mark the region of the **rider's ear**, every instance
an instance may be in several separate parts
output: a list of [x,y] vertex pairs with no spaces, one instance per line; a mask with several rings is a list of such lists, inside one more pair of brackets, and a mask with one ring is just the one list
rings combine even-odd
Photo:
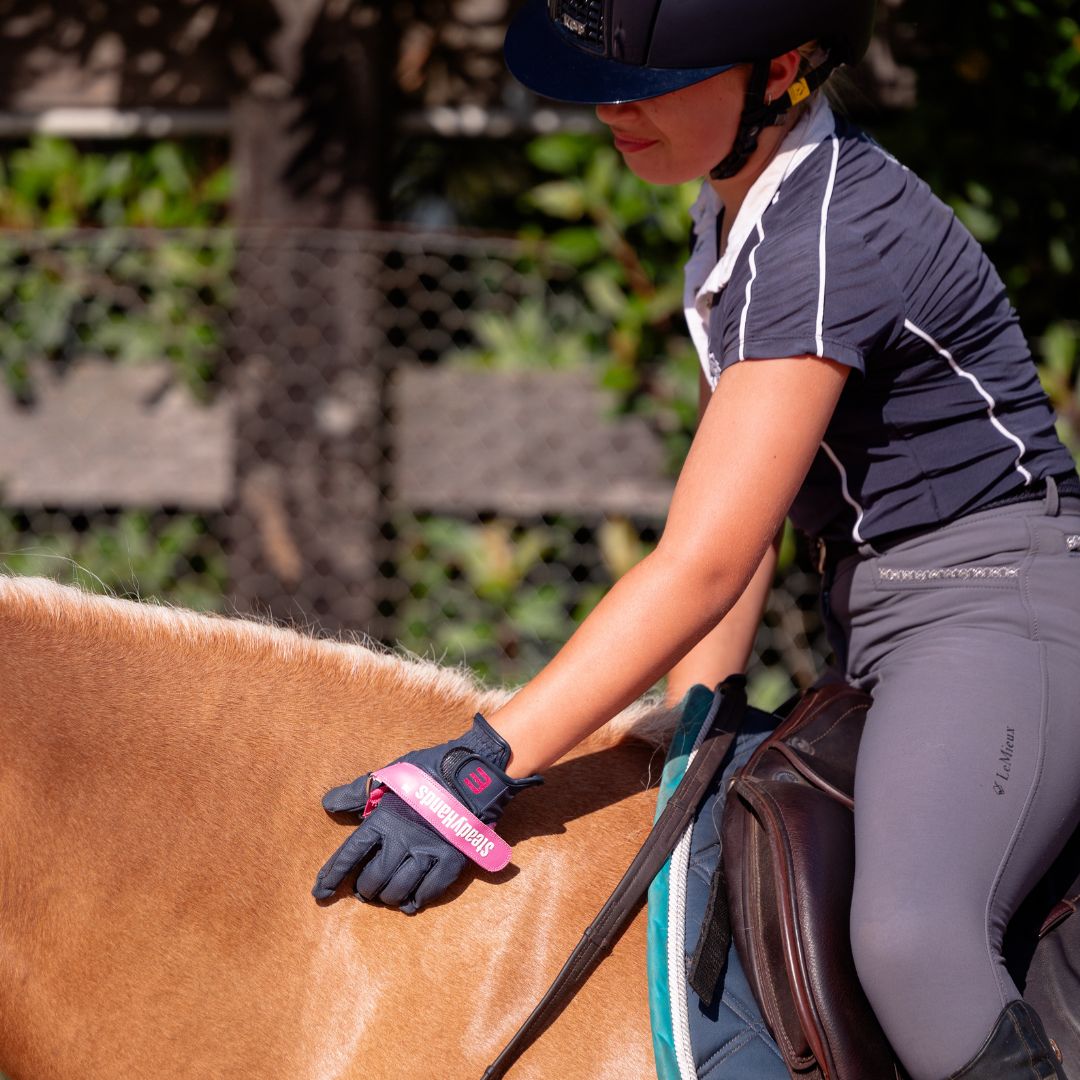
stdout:
[[802,58],[799,50],[791,50],[771,60],[765,91],[767,100],[771,102],[778,100],[795,80],[798,74]]

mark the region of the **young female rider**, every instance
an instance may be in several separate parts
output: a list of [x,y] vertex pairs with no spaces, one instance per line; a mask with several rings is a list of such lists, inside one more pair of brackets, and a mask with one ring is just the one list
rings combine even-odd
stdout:
[[[1003,286],[977,244],[921,181],[831,110],[814,91],[837,64],[859,60],[870,38],[874,0],[529,0],[507,38],[508,66],[524,84],[554,99],[593,103],[632,171],[655,184],[707,177],[694,210],[694,248],[687,270],[687,314],[704,369],[705,410],[656,551],[620,580],[549,666],[497,713],[446,745],[406,755],[432,789],[453,796],[483,822],[493,822],[511,795],[669,671],[675,692],[744,667],[775,562],[773,542],[786,516],[823,544],[824,608],[843,675],[874,695],[856,772],[856,881],[850,933],[860,978],[883,1027],[914,1080],[1064,1076],[1036,1014],[1022,1002],[1002,962],[1000,943],[1011,914],[1080,820],[1080,490]],[[414,912],[453,882],[467,857],[392,791],[375,784],[379,804],[321,871],[314,894],[326,898],[356,868],[356,893]],[[372,781],[367,776],[326,796],[328,810],[363,808]],[[450,822],[481,846],[482,823],[450,813]]]

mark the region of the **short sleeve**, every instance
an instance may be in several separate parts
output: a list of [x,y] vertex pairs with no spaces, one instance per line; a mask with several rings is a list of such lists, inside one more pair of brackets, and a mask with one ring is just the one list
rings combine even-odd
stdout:
[[865,374],[869,357],[886,343],[903,321],[903,298],[877,252],[854,227],[830,222],[811,206],[801,205],[793,220],[783,220],[780,205],[773,205],[746,242],[744,256],[711,313],[709,329],[710,367],[718,373],[742,359],[816,355],[830,358]]

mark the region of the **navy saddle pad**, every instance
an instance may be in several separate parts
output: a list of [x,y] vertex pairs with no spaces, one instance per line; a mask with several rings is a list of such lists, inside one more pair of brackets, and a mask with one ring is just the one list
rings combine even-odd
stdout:
[[[650,887],[648,899],[648,966],[650,1010],[658,1080],[789,1080],[779,1049],[767,1029],[734,949],[730,949],[719,991],[707,1009],[688,982],[688,972],[708,900],[712,875],[721,854],[720,824],[727,781],[774,728],[777,719],[771,714],[749,708],[725,768],[714,781],[696,819]],[[704,686],[695,686],[686,697],[680,724],[672,741],[659,790],[658,815],[684,773],[690,755],[704,734],[703,728],[714,694]]]

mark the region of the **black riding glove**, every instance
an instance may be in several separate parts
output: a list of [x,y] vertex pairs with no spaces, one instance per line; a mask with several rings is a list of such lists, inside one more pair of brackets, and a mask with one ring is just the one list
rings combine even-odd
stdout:
[[[429,788],[422,786],[418,789],[439,820],[431,823],[400,796],[369,774],[328,792],[321,801],[328,812],[364,813],[364,820],[320,870],[312,892],[317,899],[327,899],[357,866],[361,866],[354,888],[357,896],[366,901],[378,900],[412,914],[444,892],[459,875],[469,857],[460,848],[484,854],[491,847],[439,794],[447,792],[485,825],[494,824],[511,797],[521,789],[543,783],[538,775],[515,781],[503,772],[510,756],[510,747],[479,713],[471,729],[457,739],[430,749],[410,752],[386,768],[403,763],[420,768],[435,783]],[[439,827],[452,839],[444,839]]]

